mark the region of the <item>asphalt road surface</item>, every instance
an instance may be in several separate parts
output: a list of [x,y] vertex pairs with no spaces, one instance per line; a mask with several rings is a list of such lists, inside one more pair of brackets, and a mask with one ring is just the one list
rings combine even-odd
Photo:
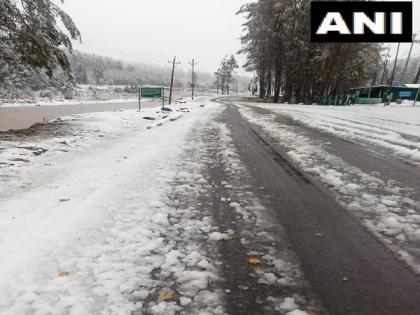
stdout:
[[[419,278],[376,239],[348,212],[339,205],[329,191],[291,163],[281,147],[262,133],[257,126],[252,125],[242,118],[235,104],[239,102],[245,105],[244,100],[232,97],[215,100],[228,105],[221,118],[231,130],[235,145],[252,175],[254,187],[264,187],[264,190],[254,189],[255,193],[263,200],[265,206],[275,213],[279,224],[286,230],[287,236],[299,258],[305,275],[328,313],[333,315],[420,314],[420,285]],[[363,147],[353,143],[349,144],[328,135],[300,126],[302,130],[312,137],[325,138],[336,143],[336,153],[362,168],[379,170],[414,187],[420,187],[418,170],[399,161],[379,156],[374,156]],[[279,116],[278,122],[286,125],[292,123],[290,119]],[[257,309],[249,313],[258,314]],[[235,314],[243,314],[240,310]],[[256,298],[248,297],[251,301]]]

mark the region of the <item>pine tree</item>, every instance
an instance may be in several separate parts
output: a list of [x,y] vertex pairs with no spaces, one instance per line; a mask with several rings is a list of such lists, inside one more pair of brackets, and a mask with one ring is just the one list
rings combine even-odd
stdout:
[[232,82],[235,71],[239,67],[235,58],[232,54],[230,57],[225,57],[221,62],[221,64],[218,70],[215,74],[217,77],[217,82],[218,88],[220,88],[222,92],[222,94],[230,94],[230,85]]
[[[68,74],[70,74],[70,66],[69,61],[65,52],[61,47],[65,47],[68,51],[72,51],[71,39],[80,39],[80,33],[73,21],[62,9],[51,0],[0,0],[0,66],[12,69],[23,65],[35,69],[44,69],[49,76],[52,76],[54,70],[59,66]],[[59,20],[64,26],[68,33],[63,32],[57,25]]]
[[237,14],[245,14],[246,21],[244,25],[245,33],[242,38],[243,49],[239,51],[247,56],[247,62],[244,67],[249,71],[257,73],[260,89],[260,98],[273,97],[275,102],[281,100],[285,102],[310,103],[318,101],[322,96],[346,94],[349,88],[370,83],[375,76],[379,68],[381,47],[377,44],[355,43],[349,44],[335,43],[331,44],[311,43],[310,38],[310,0],[260,0],[241,7]]

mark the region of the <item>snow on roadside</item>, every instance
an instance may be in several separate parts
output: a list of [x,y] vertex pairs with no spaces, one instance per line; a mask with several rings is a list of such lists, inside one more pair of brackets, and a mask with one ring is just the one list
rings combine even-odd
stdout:
[[[210,104],[203,109],[197,108],[177,121],[147,131],[148,123],[135,111],[88,114],[72,116],[57,121],[55,127],[35,139],[30,137],[1,141],[0,157],[3,162],[0,175],[8,181],[0,181],[0,257],[0,314],[132,314],[148,312],[154,314],[174,314],[183,309],[191,313],[208,312],[214,314],[223,314],[218,291],[211,285],[219,279],[212,259],[207,257],[200,241],[212,228],[211,219],[201,216],[199,208],[179,207],[181,199],[190,200],[203,189],[193,174],[199,174],[201,164],[183,164],[183,154],[187,136],[195,125],[206,124],[214,111]],[[28,161],[11,161],[16,155]],[[173,199],[172,189],[176,189],[177,199]],[[172,288],[168,284],[167,279],[174,279]],[[42,151],[34,147],[49,150],[36,155]],[[24,149],[18,148],[26,141]],[[174,185],[182,181],[182,186]]]
[[[134,134],[142,129],[150,129],[154,126],[161,126],[166,123],[174,121],[181,117],[180,106],[173,106],[174,111],[170,113],[162,113],[155,108],[142,109],[141,114],[134,110],[123,110],[112,112],[104,112],[70,115],[59,118],[47,124],[35,126],[25,130],[0,133],[0,183],[7,181],[7,185],[0,190],[0,200],[4,197],[9,197],[13,190],[19,193],[25,189],[45,183],[43,173],[55,168],[57,160],[66,160],[68,153],[77,151],[82,155],[89,155],[95,146],[102,147],[107,146],[107,142],[129,134]],[[143,118],[153,118],[152,122]],[[25,177],[31,180],[25,181]]]
[[[11,102],[0,104],[0,108],[12,107],[33,106],[53,106],[76,105],[84,105],[107,104],[111,104],[130,103],[134,103],[138,102],[138,98],[110,98],[112,99],[99,100],[101,99],[95,100],[88,100],[84,99],[76,100],[55,100],[57,101],[51,100],[52,101],[46,100],[39,100],[34,103],[28,102]],[[151,100],[145,100],[142,102],[148,102]]]
[[127,91],[127,87],[122,85],[88,85],[80,84],[72,91],[72,99],[66,99],[62,93],[54,89],[48,89],[40,91],[32,91],[32,97],[25,97],[12,100],[0,100],[0,108],[5,107],[39,106],[50,106],[73,105],[86,104],[90,105],[94,104],[123,103],[128,103],[138,102],[137,93],[132,93],[132,91]]
[[299,167],[313,176],[335,192],[341,205],[357,216],[361,222],[398,256],[412,267],[416,272],[420,274],[420,253],[418,249],[420,242],[420,202],[413,197],[414,190],[394,181],[384,181],[375,174],[367,174],[345,162],[340,158],[326,151],[322,142],[309,139],[295,128],[277,123],[274,114],[268,115],[258,115],[251,109],[242,106],[238,106],[241,115],[253,124],[261,127],[263,131],[276,139],[278,145],[286,150],[289,158]]
[[316,129],[333,134],[336,136],[357,141],[359,143],[365,143],[386,148],[398,157],[402,158],[409,161],[415,160],[416,164],[420,162],[420,107],[406,106],[385,107],[381,106],[368,106],[370,105],[340,107],[334,106],[282,105],[274,104],[276,105],[255,105],[265,109],[269,109],[276,113],[284,114],[288,115],[297,121]]

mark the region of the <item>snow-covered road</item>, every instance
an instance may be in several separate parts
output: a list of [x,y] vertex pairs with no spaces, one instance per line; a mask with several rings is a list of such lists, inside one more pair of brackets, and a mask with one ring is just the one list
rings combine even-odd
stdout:
[[[219,99],[229,107],[223,115],[232,132],[234,141],[246,166],[251,172],[254,187],[262,186],[263,190],[258,195],[266,207],[274,210],[301,261],[304,273],[330,314],[417,314],[420,307],[419,299],[420,289],[415,272],[419,271],[420,261],[418,253],[419,240],[417,236],[419,229],[419,171],[414,163],[407,164],[405,157],[397,154],[384,155],[384,147],[368,145],[369,139],[355,141],[347,136],[342,138],[314,127],[318,125],[313,121],[313,127],[291,118],[285,107],[301,111],[303,106],[272,105],[253,103],[243,98],[232,97]],[[340,115],[341,108],[331,108],[331,114]],[[314,107],[308,109],[323,111],[321,107]],[[359,109],[354,108],[354,116]]]
[[[325,107],[257,104],[244,101],[240,98],[223,98],[220,103],[206,99],[174,106],[171,113],[163,113],[154,108],[70,115],[25,130],[0,133],[0,314],[128,314],[282,314],[286,315],[361,314],[410,314],[419,307],[419,285],[412,270],[420,272],[419,235],[420,225],[418,155],[419,123],[416,108],[372,107],[329,108]],[[374,237],[387,246],[388,251]],[[408,270],[402,261],[411,266]]]
[[[226,294],[236,297],[252,290],[244,285],[249,282],[240,275],[241,286],[233,280],[224,284],[223,273],[224,258],[219,253],[220,242],[243,242],[243,261],[232,263],[247,266],[249,275],[255,272],[255,285],[284,287],[282,291],[267,296],[267,306],[283,314],[308,314],[302,310],[316,303],[311,301],[296,258],[287,249],[287,240],[273,240],[286,247],[280,254],[273,248],[259,246],[257,252],[251,245],[260,238],[264,243],[271,238],[253,225],[259,214],[251,214],[264,208],[241,184],[245,172],[236,156],[226,127],[214,121],[224,106],[205,101],[176,106],[169,116],[148,108],[141,113],[129,110],[125,111],[72,115],[24,131],[1,134],[0,143],[0,314],[174,314],[181,311],[188,314],[224,314],[226,310]],[[213,217],[213,190],[224,191],[218,208],[233,212],[233,218],[243,218],[238,231],[225,228]],[[217,185],[206,171],[214,167],[214,158],[225,156],[218,169],[226,169],[226,178]],[[255,256],[256,263],[247,261]],[[233,179],[238,182],[234,188]]]
[[359,219],[371,232],[417,272],[420,273],[420,256],[417,248],[420,243],[420,196],[418,192],[420,181],[419,161],[420,155],[420,107],[404,106],[387,107],[371,106],[332,107],[319,106],[259,104],[241,103],[240,112],[250,122],[258,126],[286,151],[288,157],[299,168],[333,191],[338,201]]

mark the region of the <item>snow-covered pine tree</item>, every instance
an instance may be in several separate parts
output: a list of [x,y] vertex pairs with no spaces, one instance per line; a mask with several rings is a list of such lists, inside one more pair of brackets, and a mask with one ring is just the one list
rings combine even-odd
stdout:
[[233,78],[234,73],[235,75],[235,70],[239,67],[234,55],[229,56],[231,57],[226,57],[222,60],[219,68],[215,74],[217,76],[217,80],[216,84],[221,90],[222,94],[230,94],[230,86],[232,82]]
[[[0,0],[0,88],[3,94],[17,93],[24,82],[39,80],[41,83],[49,80],[44,76],[52,77],[54,71],[58,68],[71,79],[71,68],[65,50],[72,52],[71,39],[80,39],[80,33],[73,21],[53,0]],[[63,26],[64,30],[59,27],[59,20]]]

